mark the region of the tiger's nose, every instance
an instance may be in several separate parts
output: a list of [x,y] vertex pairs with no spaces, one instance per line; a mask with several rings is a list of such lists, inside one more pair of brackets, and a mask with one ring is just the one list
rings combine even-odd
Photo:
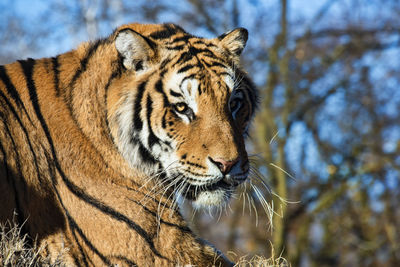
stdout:
[[239,161],[239,157],[233,160],[229,161],[225,160],[221,158],[212,159],[210,156],[209,160],[213,163],[221,170],[222,174],[227,175],[225,174],[229,173],[233,166]]

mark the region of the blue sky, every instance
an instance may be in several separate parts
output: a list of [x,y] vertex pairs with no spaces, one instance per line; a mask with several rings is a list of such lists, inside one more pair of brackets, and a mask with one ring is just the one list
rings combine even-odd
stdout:
[[[69,21],[64,21],[60,18],[53,16],[51,10],[48,8],[50,4],[62,3],[68,5],[75,2],[52,0],[54,1],[44,0],[4,0],[0,5],[1,9],[0,14],[9,12],[13,12],[13,8],[8,7],[15,7],[18,16],[27,20],[31,31],[41,27],[40,23],[43,23],[42,15],[47,12],[48,23],[54,24],[52,35],[57,37],[58,42],[54,44],[50,44],[45,51],[37,51],[37,56],[48,56],[54,54],[54,52],[59,53],[71,49],[81,42],[87,40],[87,36],[75,32],[69,32],[69,29],[64,27]],[[306,1],[296,0],[291,0],[289,4],[290,11],[289,16],[293,19],[312,17],[326,1],[310,0]],[[257,0],[259,1],[242,1],[241,11],[243,12],[243,17],[241,21],[244,27],[252,20],[252,15],[261,7],[268,7],[276,5],[277,1],[266,0],[268,1]],[[107,35],[118,25],[108,25],[100,31],[100,35],[103,36]],[[164,15],[162,20],[176,22],[180,20],[172,14],[169,13]],[[118,19],[123,23],[127,23],[135,21],[134,16],[131,18],[126,17]],[[184,1],[176,0],[172,4],[185,9]],[[212,37],[208,33],[200,29],[196,34],[207,37]],[[73,35],[75,39],[67,38]],[[87,1],[90,3],[95,1]],[[190,6],[186,8],[192,8]]]

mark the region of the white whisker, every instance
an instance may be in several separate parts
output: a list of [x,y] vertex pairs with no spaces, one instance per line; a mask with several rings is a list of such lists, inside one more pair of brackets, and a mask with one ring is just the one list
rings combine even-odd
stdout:
[[274,164],[275,163],[270,163],[270,165],[278,169],[283,172],[288,176],[294,180],[296,180],[296,178],[280,167]]
[[269,143],[271,145],[274,139],[278,136],[279,132],[278,130],[276,133],[271,139]]

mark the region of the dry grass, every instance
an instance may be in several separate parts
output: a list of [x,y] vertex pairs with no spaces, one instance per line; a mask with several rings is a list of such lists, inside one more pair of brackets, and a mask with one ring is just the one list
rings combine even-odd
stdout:
[[[271,246],[271,257],[269,258],[263,257],[265,256],[260,256],[256,255],[249,259],[245,256],[240,258],[236,260],[237,262],[234,267],[291,267],[290,263],[284,258],[280,255],[276,255],[275,251],[272,244],[270,244]],[[232,252],[229,253],[235,258],[238,257]]]
[[[29,247],[28,242],[29,236],[21,234],[21,227],[18,227],[15,222],[4,225],[0,224],[0,266],[15,267],[24,267],[28,266],[30,267],[43,266],[47,267],[58,266],[64,266],[60,260],[58,260],[54,263],[51,264],[49,258],[43,258],[40,254],[43,248],[36,245]],[[284,258],[276,256],[272,248],[270,258],[266,258],[261,256],[255,256],[250,259],[242,257],[237,260],[235,267],[290,267],[290,265]]]
[[288,267],[292,266],[287,262],[287,260],[281,257],[274,257],[274,254],[271,258],[266,258],[262,256],[255,256],[248,260],[244,257],[239,260],[235,265],[235,267]]
[[36,245],[33,245],[31,248],[28,244],[29,237],[26,234],[22,235],[21,231],[21,227],[18,227],[15,222],[10,222],[6,224],[0,224],[0,266],[18,267],[20,266],[27,267],[46,266],[44,267],[57,266],[65,266],[58,259],[54,264],[50,264],[50,260],[47,258],[43,258],[40,254],[43,248]]

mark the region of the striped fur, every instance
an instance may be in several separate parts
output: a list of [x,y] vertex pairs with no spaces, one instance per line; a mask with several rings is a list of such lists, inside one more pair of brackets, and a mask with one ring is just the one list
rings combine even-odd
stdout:
[[[187,199],[199,206],[219,205],[228,199],[235,187],[247,178],[248,160],[244,145],[244,137],[256,105],[256,91],[251,81],[238,66],[240,54],[247,40],[247,30],[237,29],[214,39],[203,39],[189,34],[174,24],[152,25],[131,24],[120,27],[110,37],[91,43],[84,43],[75,50],[52,58],[23,60],[0,67],[0,222],[10,220],[15,212],[23,230],[46,247],[45,252],[53,258],[62,257],[67,264],[81,266],[121,265],[160,266],[192,264],[197,266],[230,265],[224,256],[192,233],[178,211],[176,203],[177,198]],[[69,248],[60,255],[61,248]]]

